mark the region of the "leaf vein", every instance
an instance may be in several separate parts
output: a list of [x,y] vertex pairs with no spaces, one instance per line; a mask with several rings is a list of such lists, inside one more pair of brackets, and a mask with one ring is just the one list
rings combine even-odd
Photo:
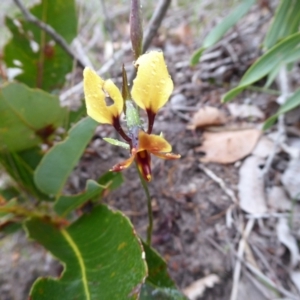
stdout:
[[82,275],[82,281],[85,295],[87,300],[91,300],[90,293],[88,286],[87,276],[86,271],[86,269],[83,258],[81,254],[79,249],[70,235],[66,230],[62,229],[61,232],[64,237],[74,252],[76,257],[77,257],[81,271]]

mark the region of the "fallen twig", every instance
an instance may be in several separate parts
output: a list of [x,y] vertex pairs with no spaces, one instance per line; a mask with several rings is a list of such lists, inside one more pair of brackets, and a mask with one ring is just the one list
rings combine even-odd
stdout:
[[[275,283],[260,271],[260,270],[253,266],[249,263],[242,259],[241,262],[255,275],[262,281],[267,285],[273,289],[279,292],[290,300],[299,300],[299,296],[293,294],[287,290]],[[211,243],[212,247],[213,246],[222,253],[225,254],[221,247],[218,244],[216,247],[216,242],[212,243],[211,239],[206,238],[207,241]],[[233,250],[233,253],[237,259],[241,260],[240,259],[237,252]]]
[[242,234],[242,236],[239,242],[238,252],[237,253],[238,259],[236,262],[233,275],[233,283],[230,300],[235,300],[237,299],[238,291],[238,287],[240,278],[242,261],[243,261],[243,256],[247,240],[251,232],[254,225],[255,221],[254,219],[249,219],[251,220],[248,220],[247,224]]
[[238,201],[233,191],[227,187],[225,183],[222,178],[219,177],[209,169],[204,166],[205,165],[199,164],[198,167],[209,177],[220,186],[220,187],[225,193],[233,202],[233,203],[238,204]]
[[150,20],[146,30],[145,31],[143,42],[143,52],[147,51],[148,48],[152,40],[156,34],[166,13],[169,6],[171,2],[171,0],[160,0]]
[[[244,272],[245,275],[252,283],[260,292],[265,298],[266,299],[273,299],[271,293],[271,291],[264,286],[250,271],[246,270]],[[281,300],[283,300],[282,298]],[[274,294],[273,295],[274,297]]]
[[247,262],[243,262],[248,269],[255,275],[258,277],[268,285],[275,290],[276,290],[285,296],[292,300],[299,300],[299,296],[293,294],[277,284],[276,284],[266,276],[258,269],[254,267],[250,264]]
[[56,43],[61,46],[66,53],[73,59],[74,59],[81,68],[85,68],[85,64],[82,62],[80,58],[76,56],[63,37],[59,34],[49,25],[43,22],[30,13],[21,1],[22,0],[13,0],[15,3],[20,9],[23,14],[23,15],[27,21],[33,24],[34,24],[42,30],[46,32],[49,36],[51,36]]

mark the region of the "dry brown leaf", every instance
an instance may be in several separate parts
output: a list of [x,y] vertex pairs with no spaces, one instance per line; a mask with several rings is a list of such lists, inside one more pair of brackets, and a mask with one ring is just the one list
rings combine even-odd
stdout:
[[194,115],[192,121],[190,125],[188,125],[188,129],[194,129],[199,127],[203,127],[213,125],[221,125],[225,123],[226,121],[226,117],[224,113],[218,109],[214,107],[206,106],[206,107],[199,109]]
[[197,298],[202,296],[207,287],[211,288],[212,287],[217,283],[221,282],[220,281],[220,278],[215,274],[211,274],[194,282],[191,285],[184,289],[184,294],[191,300],[196,300]]
[[204,141],[201,147],[197,147],[196,151],[205,153],[205,156],[200,159],[200,161],[205,162],[213,162],[225,164],[235,162],[243,158],[251,153],[255,146],[261,134],[261,131],[256,129],[246,129],[248,130],[243,130],[223,132],[205,132],[203,135]]
[[240,168],[239,173],[239,179],[238,188],[240,204],[241,208],[248,213],[253,214],[259,214],[266,213],[267,209],[264,190],[264,181],[262,180],[260,167],[264,162],[264,160],[256,156],[250,156],[245,160]]

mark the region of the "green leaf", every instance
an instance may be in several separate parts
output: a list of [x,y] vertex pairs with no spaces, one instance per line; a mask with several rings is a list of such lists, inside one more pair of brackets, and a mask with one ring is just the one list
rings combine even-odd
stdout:
[[66,125],[67,130],[68,129],[72,127],[72,125],[73,125],[78,122],[83,118],[86,116],[86,108],[85,104],[82,103],[79,108],[75,111],[69,111],[68,117],[68,121]]
[[129,144],[118,140],[116,139],[105,137],[107,138],[103,138],[103,140],[113,145],[121,147],[125,149],[129,150],[130,148]]
[[96,182],[92,180],[88,180],[86,186],[86,190],[83,192],[76,195],[68,196],[60,196],[60,198],[55,202],[54,209],[59,215],[64,216],[65,216],[73,210],[79,207],[84,203],[89,200],[97,196],[103,191],[105,187],[100,185]]
[[238,86],[225,94],[222,98],[222,102],[226,102],[231,100],[249,85],[250,85],[272,72],[276,67],[287,59],[288,59],[290,55],[295,53],[296,49],[300,50],[300,32],[299,32],[288,37],[277,44],[268,51],[262,56],[247,70]]
[[14,187],[8,187],[6,188],[1,189],[0,187],[0,194],[4,200],[8,201],[19,196],[19,191]]
[[267,80],[264,86],[265,88],[269,88],[274,81],[278,74],[279,74],[280,70],[284,65],[283,63],[279,64],[268,74],[268,76]]
[[276,121],[278,116],[277,115],[277,114],[274,115],[268,118],[265,122],[263,126],[263,130],[267,130],[268,129],[275,124]]
[[[72,60],[59,45],[54,42],[51,37],[35,25],[25,21],[23,16],[19,15],[13,19],[6,17],[6,25],[12,33],[12,38],[4,48],[4,60],[8,68],[16,68],[20,69],[22,73],[14,78],[20,81],[31,87],[38,87],[45,90],[50,91],[60,88],[64,84],[66,74],[72,70]],[[42,0],[41,3],[30,9],[30,12],[43,22],[49,25],[69,43],[76,37],[77,31],[77,21],[76,10],[74,0]]]
[[175,284],[168,274],[167,269],[167,264],[163,259],[153,248],[148,246],[147,244],[143,243],[143,246],[145,251],[148,268],[148,276],[144,285],[143,284],[140,300],[156,299],[159,300],[187,300],[187,298],[177,289]]
[[57,299],[72,300],[76,299],[87,300],[137,299],[140,287],[147,273],[147,267],[143,258],[143,248],[129,220],[119,212],[114,212],[102,205],[97,207],[88,215],[84,215],[72,225],[65,229],[60,229],[53,225],[39,219],[31,219],[25,223],[29,237],[37,241],[41,244],[63,263],[65,267],[63,274],[59,279],[47,278],[39,278],[32,287],[30,294],[32,299],[47,300]]
[[179,291],[175,289],[171,288],[163,288],[154,286],[146,282],[143,286],[141,291],[140,300],[187,300],[189,299],[185,296]]
[[123,176],[121,172],[114,172],[108,171],[97,180],[97,181],[100,185],[107,186],[106,190],[107,189],[111,191],[116,189],[122,185],[124,180],[123,181]]
[[285,66],[283,65],[287,65],[287,68],[289,72],[292,68],[295,62],[299,61],[300,59],[300,53],[299,48],[296,48],[292,51],[291,51],[287,57],[285,57],[281,64],[278,64],[268,75],[268,79],[265,85],[265,87],[269,87],[273,82],[278,74],[281,68]]
[[281,0],[281,1],[276,10],[276,12],[271,25],[267,33],[263,43],[265,49],[269,49],[275,45],[279,40],[285,38],[289,35],[296,33],[298,30],[300,19],[300,1],[296,0]]
[[191,65],[194,65],[198,63],[203,52],[203,51],[212,46],[220,40],[228,30],[232,27],[248,12],[251,7],[256,1],[257,0],[245,0],[238,6],[225,18],[216,26],[214,27],[206,37],[203,42],[203,43],[202,47],[197,50],[193,55],[191,59]]
[[0,90],[0,151],[4,149],[10,151],[19,151],[33,147],[48,139],[56,128],[61,125],[65,117],[66,110],[60,107],[59,100],[57,97],[49,94],[40,90],[31,89],[22,84],[16,83],[10,83],[4,85]]
[[3,224],[0,224],[0,231],[6,235],[13,234],[17,232],[18,231],[23,229],[22,224],[18,223],[15,223],[11,221],[8,221]]
[[93,135],[97,124],[92,118],[86,117],[70,129],[68,136],[64,141],[58,143],[49,150],[44,156],[36,170],[34,175],[34,179],[36,184],[40,190],[49,195],[59,196],[67,179],[78,162],[86,147]]
[[16,182],[19,188],[35,197],[40,200],[49,200],[49,197],[41,192],[37,187],[34,182],[33,176],[35,168],[36,168],[42,157],[42,153],[39,147],[36,147],[19,152],[10,152],[4,151],[0,152],[0,163],[5,167],[6,171]]
[[200,48],[195,51],[194,52],[192,55],[191,59],[190,60],[190,65],[193,66],[194,66],[199,62],[203,52],[206,50],[204,49],[206,48],[202,47]]
[[286,113],[291,110],[299,106],[300,104],[300,89],[298,89],[291,97],[287,99],[285,103],[281,106],[277,113],[266,120],[264,124],[263,129],[265,130],[271,127],[275,122],[278,116],[282,114]]
[[145,251],[147,264],[148,266],[148,273],[147,282],[148,282],[158,287],[172,288],[176,288],[175,284],[171,278],[170,277],[167,271],[167,265],[165,261],[163,259],[153,248],[148,246],[147,244],[143,242],[143,246]]
[[81,206],[86,202],[90,200],[94,202],[100,199],[100,193],[102,197],[105,191],[111,191],[117,189],[123,182],[123,178],[121,172],[113,172],[109,171],[103,175],[98,179],[98,183],[92,180],[88,180],[87,182],[85,191],[76,195],[68,196],[62,195],[56,202],[54,206],[54,210],[60,215],[65,216],[73,210]]

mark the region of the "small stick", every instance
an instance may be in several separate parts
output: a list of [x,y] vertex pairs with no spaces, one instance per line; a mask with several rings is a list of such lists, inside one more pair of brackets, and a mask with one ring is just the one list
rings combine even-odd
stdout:
[[[242,263],[256,276],[265,283],[275,290],[279,292],[283,295],[289,299],[294,300],[299,300],[299,296],[293,294],[287,290],[277,284],[277,285],[270,279],[260,271],[260,270],[253,266],[249,263],[244,260],[241,260]],[[222,248],[218,245],[219,246],[216,246],[216,242],[212,243],[212,240],[206,237],[206,240],[211,243],[212,247],[213,246],[222,253],[224,254],[224,252]],[[233,250],[233,254],[237,257],[236,258],[240,260],[240,259],[237,252]]]
[[209,169],[204,166],[205,165],[199,164],[199,168],[209,177],[220,186],[220,187],[225,193],[233,202],[233,203],[238,204],[238,201],[233,191],[227,187],[225,183],[222,178],[218,177],[216,174]]
[[[246,276],[260,292],[265,298],[266,299],[270,299],[270,290],[265,287],[250,271],[246,270],[245,269],[245,274]],[[274,294],[273,295],[274,297]]]
[[33,24],[34,24],[42,30],[46,32],[49,36],[51,36],[56,43],[60,45],[63,50],[73,59],[74,59],[81,68],[85,68],[85,64],[81,61],[81,59],[77,57],[76,56],[63,37],[59,34],[49,25],[43,22],[30,13],[21,1],[22,0],[13,0],[15,3],[20,9],[23,15],[27,21]]
[[166,13],[171,2],[171,0],[160,0],[149,22],[147,29],[146,29],[143,41],[143,52],[145,52],[148,48],[149,47],[152,40],[156,34]]
[[238,291],[238,286],[240,278],[242,262],[243,260],[243,256],[247,240],[251,232],[255,222],[255,220],[253,219],[248,220],[248,221],[244,231],[243,232],[242,237],[239,242],[238,253],[237,252],[238,259],[236,262],[233,275],[233,286],[232,288],[230,300],[235,300],[237,299]]

